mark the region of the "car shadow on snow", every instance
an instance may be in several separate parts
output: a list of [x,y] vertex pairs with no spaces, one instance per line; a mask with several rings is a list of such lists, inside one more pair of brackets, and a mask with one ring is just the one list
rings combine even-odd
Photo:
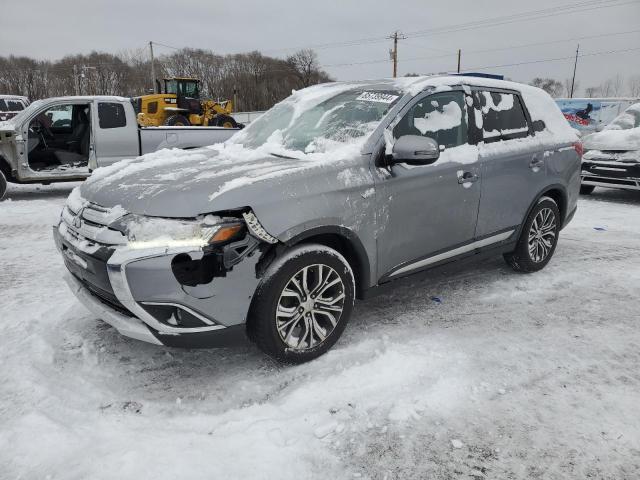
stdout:
[[9,184],[7,191],[3,200],[5,201],[10,200],[16,201],[21,200],[39,200],[54,199],[58,198],[62,199],[68,197],[72,190],[81,183],[78,182],[71,182],[67,183],[47,185],[38,184],[22,185],[17,185]]
[[[366,301],[358,301],[353,316],[341,340],[325,355],[312,362],[298,366],[284,365],[265,355],[249,342],[228,348],[204,349],[185,349],[156,346],[121,336],[115,329],[97,319],[78,305],[69,310],[63,321],[73,328],[58,339],[60,355],[72,370],[89,361],[92,365],[92,380],[105,392],[104,403],[136,401],[143,410],[151,403],[162,410],[175,407],[174,403],[168,404],[167,399],[201,403],[204,409],[213,413],[264,402],[297,389],[309,378],[324,373],[328,375],[340,366],[345,368],[376,356],[376,351],[363,355],[363,345],[376,342],[390,333],[389,325],[394,325],[390,341],[402,343],[409,335],[418,335],[432,328],[445,328],[454,321],[470,285],[486,283],[506,273],[500,257],[475,262],[474,266],[462,265],[450,266],[430,272],[426,278],[415,277],[400,281],[388,291]],[[77,344],[82,355],[69,355],[69,345]]]
[[593,193],[589,195],[581,195],[580,197],[581,201],[586,199],[612,202],[624,204],[640,206],[640,191],[617,189],[613,189],[596,187]]

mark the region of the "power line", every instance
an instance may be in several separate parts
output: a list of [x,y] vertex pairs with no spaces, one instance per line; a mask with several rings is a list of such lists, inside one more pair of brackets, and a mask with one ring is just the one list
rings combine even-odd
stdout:
[[[543,59],[528,61],[505,64],[495,65],[474,66],[463,70],[465,71],[469,71],[492,68],[500,68],[524,65],[529,64],[543,63],[557,61],[572,59],[576,58],[575,54],[570,56],[560,57]],[[612,54],[623,53],[640,50],[639,46],[634,48],[623,49],[586,53],[577,55],[578,58]]]
[[[601,34],[589,35],[577,37],[540,42],[485,49],[472,50],[468,50],[463,47],[465,54],[484,53],[513,50],[528,47],[570,42],[588,39],[600,38],[624,35],[635,33],[639,33],[640,29],[621,32],[613,32]],[[372,60],[355,62],[349,62],[334,64],[322,64],[323,68],[347,66],[372,64],[379,63],[385,63],[389,61],[388,59],[376,59]],[[403,62],[444,58],[449,58],[455,56],[457,52],[453,52],[438,55],[434,55],[415,57],[404,58]]]
[[177,50],[182,50],[182,48],[173,46],[166,44],[154,41],[151,42],[151,43],[165,47],[170,49]]
[[[639,2],[637,0],[591,0],[571,4],[561,5],[549,8],[523,12],[464,23],[450,25],[405,33],[407,38],[413,38],[488,27],[511,23],[535,20],[548,17],[606,8],[617,7]],[[389,36],[376,36],[345,41],[286,48],[265,50],[265,52],[290,51],[305,48],[320,50],[330,48],[354,46],[387,41]]]
[[627,5],[633,3],[638,3],[637,0],[593,0],[589,1],[557,6],[554,7],[524,12],[454,25],[432,28],[424,30],[409,32],[406,34],[408,38],[427,36],[438,34],[455,32],[519,22],[524,21],[536,20],[552,16],[565,15],[571,13],[589,11],[605,8],[609,8]]

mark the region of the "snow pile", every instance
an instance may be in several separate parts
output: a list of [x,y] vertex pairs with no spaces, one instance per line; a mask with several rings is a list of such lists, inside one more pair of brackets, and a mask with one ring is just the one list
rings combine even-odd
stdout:
[[636,194],[604,189],[590,199],[582,199],[574,220],[562,231],[556,255],[545,269],[533,275],[512,275],[500,257],[431,276],[428,281],[397,285],[389,293],[358,303],[342,338],[327,355],[302,366],[284,366],[271,361],[251,346],[208,350],[167,349],[125,338],[81,307],[60,279],[66,268],[49,234],[69,191],[68,185],[10,186],[9,201],[0,206],[0,251],[6,252],[0,273],[0,363],[0,478],[49,479],[291,479],[540,478],[637,478],[640,435],[634,418],[640,418],[640,381],[638,371],[637,285],[640,281],[639,223],[633,222],[639,205]]
[[620,151],[631,150],[640,150],[640,103],[636,103],[627,108],[624,112],[614,119],[603,131],[594,133],[587,136],[584,140],[584,145],[587,150],[616,150]]

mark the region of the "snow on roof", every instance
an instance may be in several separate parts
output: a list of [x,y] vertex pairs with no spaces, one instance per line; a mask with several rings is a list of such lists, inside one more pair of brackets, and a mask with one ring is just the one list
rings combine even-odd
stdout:
[[96,100],[113,101],[126,102],[131,100],[126,97],[117,96],[113,95],[84,95],[82,96],[67,96],[53,97],[40,100],[40,102],[68,101],[81,100],[85,100],[89,101]]

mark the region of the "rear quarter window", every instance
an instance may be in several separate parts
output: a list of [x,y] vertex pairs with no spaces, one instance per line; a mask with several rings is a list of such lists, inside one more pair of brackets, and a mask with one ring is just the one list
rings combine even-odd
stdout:
[[510,93],[487,91],[476,91],[474,94],[474,101],[476,109],[480,110],[481,116],[481,121],[476,114],[476,124],[480,131],[480,139],[486,143],[517,138],[522,138],[528,136],[530,130],[527,118],[519,95]]
[[0,112],[4,112],[8,111],[7,106],[5,100],[1,99],[0,100]]
[[99,126],[103,129],[120,128],[126,126],[126,119],[124,106],[119,103],[99,103],[98,108]]

